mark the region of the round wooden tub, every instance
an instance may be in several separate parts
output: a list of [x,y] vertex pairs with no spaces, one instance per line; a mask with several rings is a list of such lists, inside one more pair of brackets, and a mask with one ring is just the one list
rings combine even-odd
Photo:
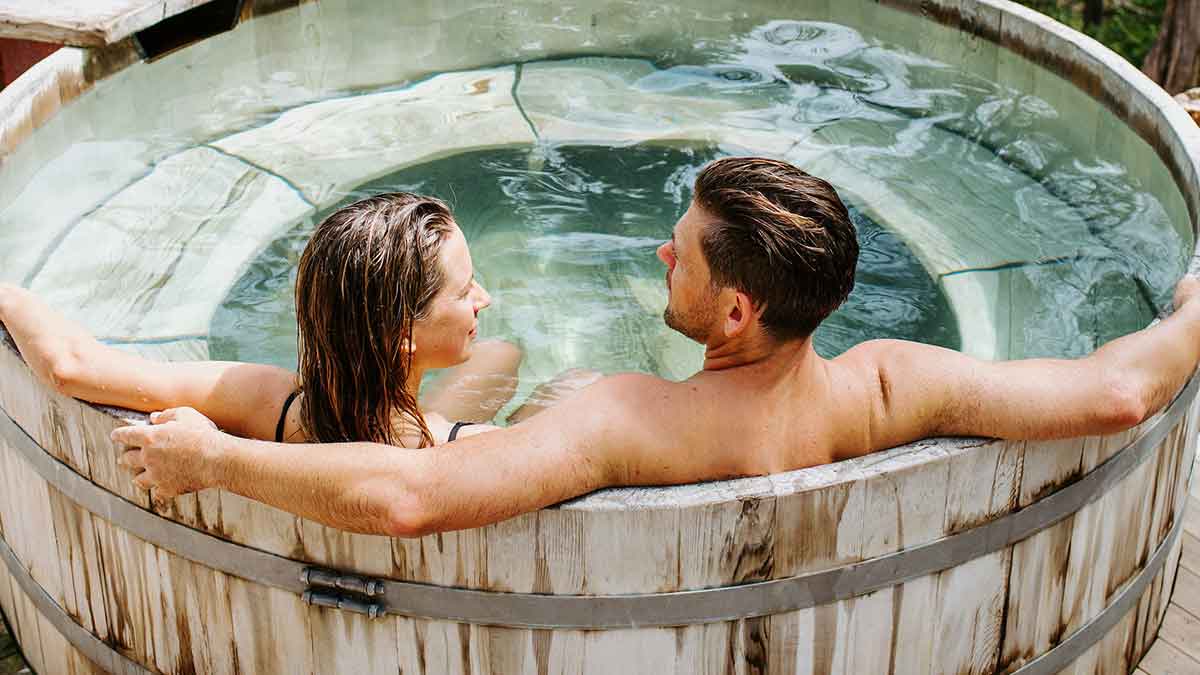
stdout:
[[[767,477],[671,488],[609,490],[489,527],[410,540],[351,535],[224,493],[210,490],[156,510],[117,467],[108,433],[133,415],[64,398],[38,385],[6,339],[0,359],[0,605],[31,664],[41,673],[93,672],[720,673],[1128,672],[1153,640],[1172,589],[1195,438],[1195,379],[1168,409],[1126,434],[1046,443],[934,439],[842,463]],[[729,21],[633,20],[618,4],[598,0],[562,16],[553,3],[380,9],[383,19],[330,1],[254,16],[285,3],[246,1],[240,28],[163,59],[187,64],[190,81],[139,60],[133,43],[58,51],[0,95],[1,190],[12,210],[23,208],[21,189],[41,170],[64,170],[63,150],[81,132],[98,139],[169,116],[191,116],[202,161],[223,163],[258,114],[253,96],[234,102],[239,119],[211,120],[206,83],[244,76],[234,65],[248,53],[258,68],[246,80],[260,82],[265,71],[294,72],[320,91],[340,91],[409,76],[566,54],[640,55],[639,30],[729,31]],[[1063,143],[1103,145],[1186,226],[1189,249],[1200,214],[1200,135],[1182,111],[1131,67],[1086,37],[1004,1],[947,0],[829,3],[789,2],[788,11],[861,26],[902,25],[898,40],[919,52],[928,32],[961,32],[956,59],[990,64],[992,77],[1003,79],[1007,62],[1025,59],[1044,66],[1025,85],[1070,111],[1099,100],[1098,113],[1062,120]],[[203,356],[206,325],[217,298],[203,298],[172,341],[152,321],[133,320],[119,293],[93,291],[80,315],[104,336],[124,336],[167,358]],[[961,322],[965,351],[1003,357],[1001,325],[1020,316],[969,311],[989,290],[962,275],[944,284]],[[631,140],[697,138],[761,147],[773,138],[677,121]],[[605,142],[621,140],[527,107],[523,112],[542,138]],[[300,219],[322,207],[336,189],[311,176],[294,181],[300,202],[271,201],[273,211]],[[778,3],[705,3],[702,11],[747,25],[778,9]],[[516,17],[558,16],[561,30],[531,48],[513,28]],[[245,240],[214,286],[227,287],[239,264],[279,230],[277,223]],[[43,234],[66,244],[82,229],[52,231],[57,211],[30,211],[30,241]],[[358,30],[379,50],[335,54],[327,31]],[[125,185],[156,170],[130,160],[93,179]],[[418,152],[378,159],[389,167],[446,155],[446,147],[424,147]],[[529,142],[500,118],[487,131],[498,145]],[[8,254],[5,270],[55,262]],[[328,49],[319,74],[305,68],[313,49]],[[377,175],[381,164],[364,163],[349,181]],[[369,40],[377,23],[396,33],[390,41]],[[470,86],[470,93],[504,93],[504,87]],[[454,41],[459,32],[471,35],[472,52]]]

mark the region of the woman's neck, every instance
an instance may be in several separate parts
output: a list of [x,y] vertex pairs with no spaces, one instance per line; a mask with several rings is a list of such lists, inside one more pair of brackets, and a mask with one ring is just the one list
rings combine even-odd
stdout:
[[426,371],[424,367],[420,366],[414,362],[409,369],[407,380],[405,386],[413,401],[418,402],[418,410],[420,409],[419,402],[420,387]]
[[[393,416],[392,423],[393,429],[401,445],[408,448],[418,448],[422,446],[422,439],[421,426],[418,420],[411,412],[399,412]],[[420,406],[420,388],[426,369],[413,362],[409,370],[405,386],[408,393],[416,404],[416,414],[424,418],[424,412]],[[429,420],[424,420],[427,428]]]

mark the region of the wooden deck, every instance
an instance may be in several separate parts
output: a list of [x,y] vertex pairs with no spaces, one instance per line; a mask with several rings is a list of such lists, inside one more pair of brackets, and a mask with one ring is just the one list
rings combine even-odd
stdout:
[[1135,671],[1139,675],[1200,675],[1200,454],[1193,470],[1185,518],[1182,554],[1171,602],[1159,632],[1158,638]]

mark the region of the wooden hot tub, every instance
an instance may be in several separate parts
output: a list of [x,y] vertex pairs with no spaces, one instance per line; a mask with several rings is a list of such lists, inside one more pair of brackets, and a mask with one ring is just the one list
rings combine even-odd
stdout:
[[[767,477],[669,488],[608,490],[485,528],[404,540],[347,534],[223,492],[208,491],[155,510],[118,467],[108,432],[137,415],[67,399],[36,383],[5,335],[0,362],[0,604],[29,663],[41,673],[335,673],[721,673],[1129,672],[1153,640],[1171,594],[1180,548],[1179,530],[1196,443],[1195,378],[1166,410],[1126,434],[1055,442],[1015,443],[981,439],[932,439],[846,462]],[[294,167],[286,126],[257,125],[254,96],[228,103],[241,117],[226,127],[200,114],[212,104],[208,85],[293,70],[326,92],[366,85],[379,73],[457,71],[426,83],[461,97],[449,117],[474,128],[484,142],[421,127],[402,157],[385,147],[336,180],[360,183],[382,170],[488,144],[510,145],[557,139],[591,142],[698,139],[769,149],[779,136],[666,117],[655,130],[616,133],[575,123],[554,109],[490,107],[489,116],[474,115],[470,96],[505,97],[519,75],[493,66],[534,50],[539,58],[593,53],[616,57],[639,56],[638,30],[730,30],[724,21],[633,21],[619,3],[600,0],[560,17],[553,2],[378,9],[381,17],[334,2],[306,3],[268,14],[278,3],[246,1],[241,27],[149,64],[130,43],[55,52],[0,95],[0,195],[28,221],[28,254],[0,253],[6,275],[41,283],[25,269],[53,269],[55,258],[38,254],[46,240],[68,245],[105,213],[59,214],[52,204],[22,202],[23,186],[47,167],[75,177],[63,153],[78,134],[102,141],[112,128],[154,127],[162,117],[194,115],[195,146],[177,154],[222,167],[251,145],[246,134],[271,134],[278,152],[253,166],[229,169],[229,183],[245,184],[266,166]],[[961,32],[959,59],[991,64],[993,77],[1004,78],[1005,64],[1027,60],[1043,67],[1025,85],[1072,111],[1099,101],[1098,112],[1063,120],[1063,142],[1103,146],[1184,225],[1190,249],[1200,217],[1200,130],[1138,71],[1089,39],[1004,0],[852,1],[841,6],[798,0],[781,9],[768,3],[706,3],[698,10],[751,26],[757,13],[785,11],[858,25],[901,24],[914,51],[925,32]],[[162,308],[123,301],[153,277],[134,261],[96,274],[76,314],[104,337],[120,336],[165,359],[204,357],[206,324],[219,297],[197,299],[181,329],[141,319]],[[1007,355],[1008,326],[1022,322],[1020,298],[998,303],[995,289],[961,274],[943,283],[963,327],[964,350],[992,358]],[[106,169],[78,179],[106,205],[177,166],[102,161],[126,151],[114,145],[80,160]],[[292,221],[314,213],[335,190],[317,168],[292,176],[296,195],[283,189],[253,208]],[[270,222],[259,232],[235,232],[227,259],[197,273],[225,289],[243,262],[280,230]],[[510,29],[515,15],[562,19],[545,40],[530,48]],[[866,194],[891,198],[888,185],[829,163],[824,168]],[[362,50],[332,53],[330,33],[362,34]],[[318,74],[306,65],[314,49],[331,53]],[[248,53],[263,72],[234,69]],[[934,268],[940,244],[917,252]],[[790,156],[818,163],[797,144]],[[484,50],[463,51],[458,35]]]

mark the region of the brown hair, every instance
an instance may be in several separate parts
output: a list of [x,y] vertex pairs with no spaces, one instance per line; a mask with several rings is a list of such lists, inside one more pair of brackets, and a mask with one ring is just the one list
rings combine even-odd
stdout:
[[432,435],[407,385],[413,354],[404,344],[412,334],[413,322],[424,317],[445,280],[438,256],[443,239],[455,226],[448,206],[438,199],[406,193],[388,193],[364,199],[336,211],[317,226],[300,259],[295,283],[299,334],[299,372],[304,394],[300,420],[308,436],[319,442],[367,441],[398,445],[395,422],[406,418],[419,428],[422,447],[433,444]]
[[765,306],[761,321],[769,334],[780,341],[808,337],[828,315],[845,301],[852,289],[859,250],[855,229],[843,202],[830,184],[785,162],[761,158],[736,157],[717,160],[704,167],[695,181],[694,202],[718,221],[708,225],[700,242],[715,287],[733,287],[749,295],[756,305]]

